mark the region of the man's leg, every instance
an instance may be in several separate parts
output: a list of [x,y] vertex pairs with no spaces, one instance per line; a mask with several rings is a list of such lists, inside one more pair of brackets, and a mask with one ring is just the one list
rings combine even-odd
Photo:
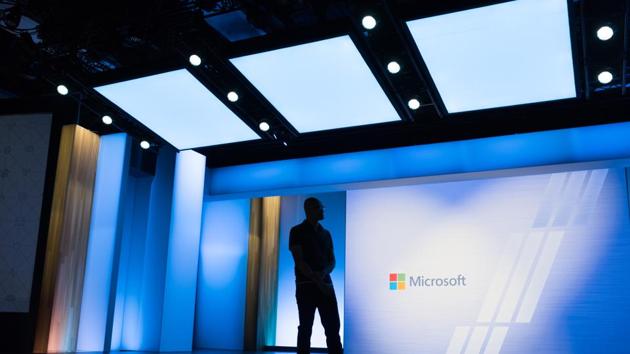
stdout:
[[316,305],[313,292],[318,290],[313,284],[298,284],[296,287],[296,297],[299,315],[299,320],[297,344],[298,354],[310,354],[310,342],[316,307]]
[[318,306],[321,321],[325,331],[327,347],[330,354],[339,354],[343,353],[339,331],[340,333],[340,321],[336,297],[333,290],[332,295],[328,294],[319,293],[320,295]]

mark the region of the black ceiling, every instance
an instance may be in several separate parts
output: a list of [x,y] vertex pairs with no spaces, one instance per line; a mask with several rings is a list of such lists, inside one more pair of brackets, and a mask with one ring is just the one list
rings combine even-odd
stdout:
[[[233,106],[233,111],[255,130],[260,119],[271,120],[273,130],[269,133],[260,133],[263,140],[196,149],[207,156],[208,166],[217,166],[483,137],[562,128],[629,120],[630,104],[627,89],[629,0],[569,0],[571,30],[578,95],[576,99],[448,115],[419,54],[410,38],[403,21],[498,3],[503,1],[456,0],[426,1],[404,0],[391,1],[279,0],[252,1],[248,0],[219,1],[199,0],[125,1],[121,0],[98,2],[72,0],[56,1],[0,0],[0,112],[40,111],[53,108],[70,122],[80,118],[81,124],[100,133],[125,131],[137,137],[145,137],[156,143],[154,150],[167,143],[94,92],[94,86],[185,67],[212,91],[221,92],[235,86],[252,98]],[[229,62],[229,58],[341,35],[350,35],[402,118],[400,122],[304,134],[298,134],[266,100]],[[385,74],[385,59],[393,56],[412,65],[395,77]],[[379,31],[365,32],[360,25],[361,16],[369,13],[379,17]],[[594,32],[604,23],[616,29],[616,35],[608,42],[598,41]],[[598,84],[595,74],[606,68],[616,75],[609,85]],[[417,94],[424,106],[417,111],[408,111],[405,98]],[[55,85],[61,80],[68,82],[73,92],[64,97],[55,94]],[[188,55],[194,52],[204,56],[204,65],[196,68],[188,65]],[[100,124],[101,114],[114,114],[117,118],[114,128]]]

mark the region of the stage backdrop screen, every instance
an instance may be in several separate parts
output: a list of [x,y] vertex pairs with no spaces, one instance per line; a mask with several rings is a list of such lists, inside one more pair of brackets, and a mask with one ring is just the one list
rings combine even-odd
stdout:
[[347,191],[345,347],[349,354],[416,353],[627,353],[630,347],[630,235],[627,185],[623,169],[600,169],[593,170]]

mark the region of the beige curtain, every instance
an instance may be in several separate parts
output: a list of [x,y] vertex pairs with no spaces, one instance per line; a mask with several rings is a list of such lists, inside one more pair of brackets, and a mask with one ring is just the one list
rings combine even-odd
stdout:
[[86,254],[99,143],[99,136],[77,125],[63,126],[58,158],[46,251],[44,272],[43,276],[34,347],[33,352],[61,352],[74,351],[76,346]]
[[248,250],[248,265],[244,346],[246,350],[261,350],[264,346],[273,344],[275,338],[277,295],[277,280],[280,204],[280,197],[255,198],[251,201],[250,222],[250,232]]

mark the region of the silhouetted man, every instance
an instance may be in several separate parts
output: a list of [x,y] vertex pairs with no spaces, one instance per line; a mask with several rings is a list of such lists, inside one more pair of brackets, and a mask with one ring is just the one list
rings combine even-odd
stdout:
[[310,353],[310,341],[316,308],[319,312],[321,321],[325,331],[327,346],[330,354],[336,354],[343,353],[339,334],[340,330],[340,321],[337,302],[330,274],[335,266],[335,260],[332,239],[329,231],[323,228],[318,222],[324,218],[324,207],[318,199],[310,197],[305,200],[304,207],[306,218],[302,223],[293,227],[290,232],[289,246],[295,262],[296,290],[296,296],[299,314],[299,321],[297,345],[299,354],[305,354]]

